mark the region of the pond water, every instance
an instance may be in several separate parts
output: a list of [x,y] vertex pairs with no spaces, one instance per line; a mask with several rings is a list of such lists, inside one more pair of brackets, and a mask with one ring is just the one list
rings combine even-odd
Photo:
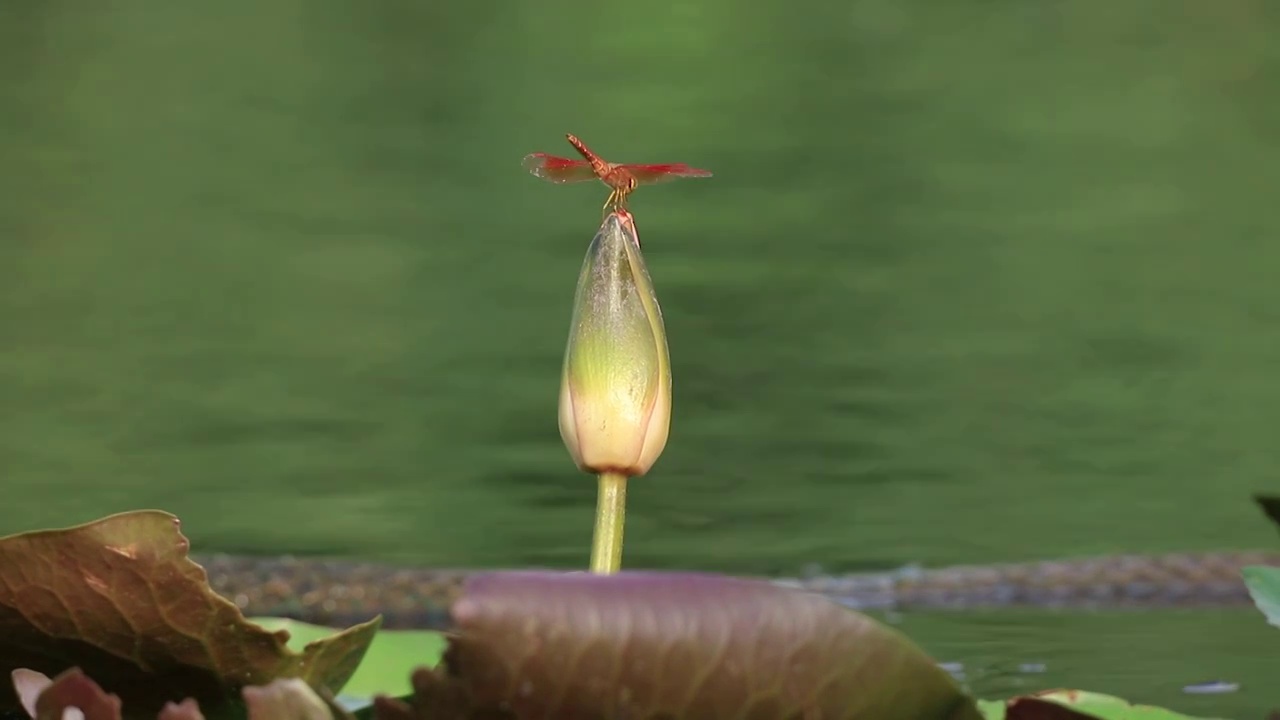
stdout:
[[[1269,546],[1277,539],[1247,497],[1276,483],[1280,418],[1280,249],[1273,191],[1280,179],[1280,5],[1254,0],[1208,3],[928,3],[923,0],[613,3],[569,0],[450,3],[226,0],[213,8],[5,2],[0,12],[0,459],[6,477],[0,533],[69,524],[140,506],[176,512],[198,551],[325,553],[447,566],[584,565],[594,483],[573,469],[555,431],[555,401],[574,281],[606,192],[601,185],[556,187],[527,176],[518,162],[530,150],[568,153],[567,131],[616,161],[692,163],[717,175],[641,190],[631,200],[666,317],[675,377],[673,432],[662,460],[631,489],[627,560],[631,566],[793,574],[813,562],[836,571],[1102,554]],[[1259,708],[1268,627],[1249,614],[919,619],[922,639],[965,663],[1044,661],[1055,678],[1191,707]],[[1216,676],[1244,683],[1235,696],[1180,696],[1176,687]]]
[[1259,613],[1252,609],[1131,611],[1127,612],[1070,612],[1036,611],[877,615],[920,643],[978,697],[1001,698],[1054,687],[1081,688],[1121,696],[1133,702],[1167,707],[1193,716],[1264,720],[1270,711],[1280,709],[1280,662],[1277,658],[1275,629],[1259,625]]

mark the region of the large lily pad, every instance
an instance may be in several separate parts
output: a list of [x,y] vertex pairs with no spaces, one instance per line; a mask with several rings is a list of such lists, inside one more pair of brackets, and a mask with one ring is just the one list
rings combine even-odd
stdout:
[[411,703],[380,697],[375,704],[379,718],[556,718],[563,720],[651,717],[685,720],[815,717],[837,720],[848,718],[970,720],[981,718],[975,704],[933,660],[900,633],[819,597],[758,581],[701,574],[626,572],[610,576],[545,572],[497,572],[469,578],[452,612],[456,628],[440,668],[416,672]]
[[[287,649],[288,632],[272,632],[247,621],[235,604],[211,591],[204,570],[187,557],[189,542],[180,532],[178,518],[160,511],[140,511],[119,514],[72,528],[27,533],[0,538],[0,674],[26,668],[53,676],[75,666],[123,701],[126,712],[153,717],[164,703],[191,697],[207,708],[234,697],[245,685],[264,685],[278,678],[298,677],[314,687],[337,691],[351,677],[378,629],[378,618],[319,640],[296,652]],[[17,708],[17,698],[9,686],[0,684],[0,710]]]

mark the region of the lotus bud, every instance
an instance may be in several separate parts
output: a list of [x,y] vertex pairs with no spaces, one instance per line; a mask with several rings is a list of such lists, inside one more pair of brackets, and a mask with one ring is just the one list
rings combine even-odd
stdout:
[[606,217],[587,250],[578,281],[563,369],[559,408],[559,426],[562,437],[577,466],[586,472],[634,477],[644,475],[662,453],[668,436],[671,408],[671,371],[664,325],[656,296],[641,250],[633,216],[625,210],[615,210]]

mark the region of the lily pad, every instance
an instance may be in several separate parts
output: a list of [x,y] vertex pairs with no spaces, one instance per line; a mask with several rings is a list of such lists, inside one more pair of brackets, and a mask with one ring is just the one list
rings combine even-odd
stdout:
[[198,703],[192,699],[188,698],[180,703],[167,703],[157,716],[157,720],[206,720],[199,707]]
[[[119,697],[105,691],[78,668],[71,668],[53,680],[37,672],[24,669],[13,672],[14,684],[23,699],[23,705],[28,717],[34,720],[65,720],[79,717],[85,720],[120,720],[124,717]],[[318,693],[303,680],[296,678],[281,678],[262,686],[247,686],[242,689],[243,707],[231,712],[231,716],[248,720],[353,720],[353,716],[334,703],[331,696],[325,691]],[[188,698],[179,703],[168,702],[156,716],[156,720],[207,720],[196,700]],[[147,717],[134,711],[130,716]]]
[[1268,495],[1254,495],[1255,500],[1270,520],[1280,527],[1280,496]]
[[1280,627],[1280,568],[1265,566],[1248,566],[1242,569],[1242,574],[1249,592],[1256,606],[1265,616],[1271,625]]
[[1010,701],[1007,705],[1005,720],[1100,720],[1095,716],[1079,711],[1060,703],[1035,697],[1021,697]]
[[244,688],[242,692],[249,720],[333,720],[337,718],[350,718],[349,714],[329,700],[320,696],[302,680],[294,678],[276,680],[265,686],[252,686]]
[[[42,685],[33,703],[24,703],[32,717],[38,720],[63,720],[71,709],[78,710],[85,720],[119,720],[121,716],[121,700],[115,695],[106,693],[97,684],[87,677],[77,668],[73,668],[53,679],[29,671],[24,681],[31,683],[33,674],[38,676],[37,684]],[[15,685],[19,679],[15,671]]]
[[1132,704],[1125,700],[1114,696],[1080,690],[1054,689],[1014,698],[1004,702],[984,701],[979,704],[987,720],[1086,720],[1091,718],[1098,720],[1201,720],[1196,718],[1159,707]]
[[[33,532],[0,538],[0,669],[6,676],[21,667],[54,676],[74,666],[122,700],[127,713],[153,717],[166,702],[194,698],[206,709],[233,698],[245,685],[264,685],[278,678],[298,677],[314,687],[337,692],[354,673],[380,625],[377,618],[309,644],[299,653],[287,649],[288,632],[267,630],[246,620],[235,604],[211,591],[204,570],[187,557],[189,544],[174,516],[157,510],[122,513],[71,528]],[[0,710],[17,709],[19,703],[10,685],[0,685]]]
[[561,719],[659,717],[680,720],[750,717],[777,718],[795,717],[975,720],[982,717],[974,703],[930,657],[898,632],[822,598],[760,581],[691,573],[626,572],[605,576],[579,573],[497,572],[470,577],[452,611],[455,627],[440,667],[414,673],[414,695],[409,702],[379,696],[375,701],[375,715],[384,719],[557,717]]
[[[380,630],[374,638],[355,673],[342,688],[342,694],[349,698],[370,698],[379,694],[397,696],[408,695],[411,691],[410,676],[414,669],[423,666],[434,666],[439,660],[447,642],[443,634],[431,631]],[[308,643],[322,640],[334,634],[335,629],[284,618],[251,618],[254,623],[271,630],[286,630],[290,636],[288,643],[290,648],[298,650]]]

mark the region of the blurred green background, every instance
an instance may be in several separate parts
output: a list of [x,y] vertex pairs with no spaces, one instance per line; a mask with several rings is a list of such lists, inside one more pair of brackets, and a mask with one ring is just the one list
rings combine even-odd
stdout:
[[1280,5],[1259,0],[1086,2],[825,0],[782,2],[379,2],[63,3],[22,0],[0,4],[0,459],[4,480],[0,533],[77,523],[125,509],[156,506],[178,514],[197,551],[343,554],[428,564],[585,566],[595,482],[572,467],[555,425],[559,369],[576,275],[607,190],[599,184],[556,187],[525,174],[519,160],[531,150],[573,154],[562,133],[574,132],[612,161],[688,162],[716,176],[642,189],[631,200],[666,316],[676,384],[672,438],[652,474],[632,483],[627,564],[783,574],[816,562],[831,570],[1022,559],[1108,552],[1266,546],[1276,539],[1247,496],[1276,484],[1280,414],[1280,220],[1274,195],[1280,176]]
[[[675,375],[673,434],[654,471],[631,486],[627,565],[771,573],[1000,561],[1102,553],[1274,546],[1275,534],[1247,499],[1252,491],[1279,488],[1280,216],[1280,4],[1263,0],[715,2],[224,0],[220,3],[7,1],[0,15],[0,533],[69,525],[130,508],[159,507],[178,514],[197,551],[339,554],[434,565],[585,567],[595,482],[572,467],[555,425],[559,370],[576,276],[607,191],[600,185],[554,187],[519,168],[528,151],[571,152],[562,135],[572,131],[612,161],[691,163],[716,176],[640,190],[632,201],[666,317]],[[1052,685],[1081,686],[1219,716],[1256,717],[1279,705],[1275,635],[1248,609],[1219,614],[909,616],[903,628],[942,660],[965,662],[975,691],[993,696]],[[1217,678],[1244,684],[1231,696],[1184,696],[1182,685]],[[997,668],[1024,661],[1047,663],[1047,674],[1012,680]]]

